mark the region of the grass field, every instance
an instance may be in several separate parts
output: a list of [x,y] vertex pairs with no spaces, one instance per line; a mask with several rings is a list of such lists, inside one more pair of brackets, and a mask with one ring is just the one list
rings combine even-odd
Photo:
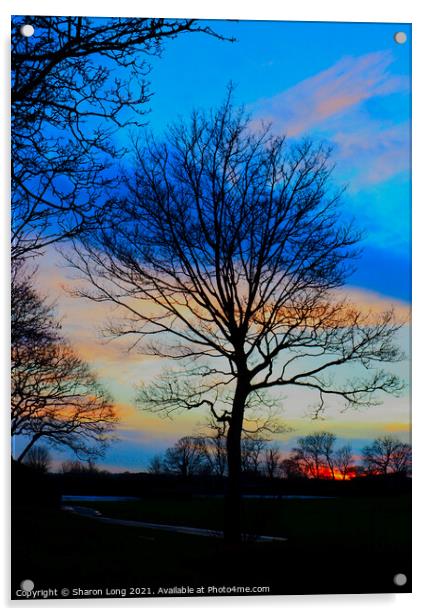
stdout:
[[[395,544],[406,550],[410,539],[408,521],[410,506],[409,497],[402,496],[397,498],[365,498],[355,499],[341,498],[310,500],[249,499],[243,501],[242,512],[243,527],[246,532],[291,538],[305,545],[313,545],[316,540],[321,544],[354,546],[372,550],[384,550]],[[150,498],[139,501],[83,503],[87,506],[92,506],[106,516],[132,520],[185,525],[216,530],[222,530],[223,512],[223,502],[221,498],[195,497],[191,499],[160,499]]]
[[[99,521],[56,510],[22,510],[17,513],[14,527],[12,583],[13,593],[23,579],[32,579],[39,588],[49,586],[74,588],[145,587],[156,595],[159,587],[186,584],[194,586],[209,585],[232,585],[269,586],[272,593],[283,594],[342,592],[404,592],[410,590],[409,584],[399,589],[393,586],[393,576],[400,572],[410,577],[410,498],[400,497],[309,500],[250,500],[244,502],[243,518],[247,531],[287,537],[288,541],[281,543],[248,543],[236,548],[225,546],[221,540],[135,528],[107,525]],[[194,498],[189,500],[167,499],[149,499],[138,502],[98,503],[93,506],[105,515],[117,518],[172,523],[220,530],[222,523],[222,498]]]

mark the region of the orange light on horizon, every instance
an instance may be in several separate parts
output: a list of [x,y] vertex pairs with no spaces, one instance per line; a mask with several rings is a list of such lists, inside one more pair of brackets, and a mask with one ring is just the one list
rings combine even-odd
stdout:
[[320,479],[335,480],[337,481],[350,480],[356,477],[357,475],[356,471],[353,469],[348,470],[344,477],[340,471],[335,468],[333,472],[328,468],[323,468],[325,467],[319,469],[318,473],[318,477],[314,477],[316,476],[310,472],[307,473],[308,478],[313,479],[317,478]]

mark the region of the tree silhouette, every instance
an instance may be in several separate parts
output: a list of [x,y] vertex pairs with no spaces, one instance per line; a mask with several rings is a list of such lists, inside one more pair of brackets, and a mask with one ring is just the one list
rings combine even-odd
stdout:
[[50,244],[79,234],[82,230],[98,224],[100,209],[107,206],[105,192],[115,187],[117,171],[110,167],[125,151],[115,138],[115,131],[125,126],[142,125],[151,94],[148,79],[152,58],[161,55],[165,42],[184,33],[197,32],[218,36],[210,27],[201,25],[194,19],[172,19],[109,18],[32,16],[31,21],[36,33],[30,38],[21,35],[20,28],[28,18],[19,16],[13,19],[11,52],[12,70],[11,102],[12,106],[12,257],[16,259],[35,254]]
[[180,475],[186,477],[197,474],[201,472],[205,459],[204,448],[204,444],[199,437],[186,436],[179,439],[173,447],[167,449],[164,456],[163,463],[164,471]]
[[279,469],[282,477],[289,479],[301,479],[308,478],[307,469],[304,467],[302,458],[293,451],[279,463]]
[[84,475],[94,475],[107,474],[107,471],[100,470],[95,464],[93,460],[90,457],[85,464],[79,460],[72,460],[66,461],[61,464],[61,471],[63,474]]
[[408,476],[411,474],[412,458],[412,448],[409,444],[405,443],[401,443],[396,449],[391,459],[390,463],[390,467],[394,473],[404,474]]
[[326,432],[319,433],[321,441],[322,452],[324,457],[325,463],[328,470],[332,479],[335,479],[335,472],[334,445],[336,440],[336,436],[334,434]]
[[246,435],[242,437],[241,447],[242,467],[242,471],[255,476],[259,474],[261,467],[264,462],[264,454],[267,444],[266,439],[259,436],[251,436]]
[[[340,195],[331,185],[330,153],[325,147],[306,141],[291,146],[282,138],[273,138],[266,128],[256,132],[244,112],[234,110],[229,96],[221,108],[208,114],[195,112],[190,123],[181,122],[169,130],[163,143],[150,138],[137,152],[135,172],[126,184],[127,192],[114,211],[108,212],[100,228],[85,236],[72,261],[87,281],[79,291],[83,296],[116,304],[124,317],[110,326],[112,336],[129,336],[134,346],[159,357],[174,359],[176,366],[140,392],[141,407],[166,414],[198,408],[209,409],[216,421],[227,425],[228,478],[225,529],[226,540],[237,543],[241,538],[240,505],[241,440],[248,399],[278,387],[304,388],[316,394],[318,412],[332,396],[342,399],[346,405],[371,405],[377,392],[397,393],[402,388],[398,378],[376,364],[396,361],[402,356],[393,339],[399,327],[392,312],[367,314],[335,295],[350,273],[359,235],[343,220],[339,209]],[[354,365],[356,378],[346,378],[341,366]]]
[[266,449],[264,459],[265,469],[268,477],[271,479],[278,475],[281,459],[280,451],[278,447],[271,447]]
[[354,470],[353,463],[352,449],[350,445],[345,445],[337,450],[334,455],[334,464],[342,478],[344,480],[346,479],[351,471]]
[[59,322],[55,320],[53,306],[48,303],[47,299],[38,294],[33,287],[34,271],[27,271],[21,263],[15,261],[12,265],[11,286],[11,347],[24,345],[31,342],[42,346],[54,341],[60,328]]
[[117,419],[109,396],[86,364],[80,359],[62,336],[60,323],[55,319],[54,308],[32,288],[29,278],[15,268],[12,290],[12,307],[16,302],[16,310],[12,312],[12,337],[11,360],[12,366],[11,397],[11,436],[25,436],[28,440],[17,461],[25,460],[37,442],[42,438],[53,446],[71,448],[78,456],[93,457],[102,454],[109,441],[111,433]]
[[161,455],[154,455],[149,462],[148,467],[148,472],[152,474],[156,474],[157,475],[162,473],[163,471],[163,460]]
[[325,476],[328,472],[334,479],[334,469],[333,448],[336,437],[330,433],[322,431],[313,433],[298,439],[298,445],[293,451],[297,461],[301,464],[308,476],[318,479]]
[[401,442],[400,440],[389,435],[384,435],[374,440],[373,443],[363,448],[362,452],[363,460],[368,472],[375,474],[381,474],[386,476],[390,473],[403,473],[407,474],[410,472],[411,460],[411,447],[407,444]]
[[227,469],[227,456],[226,441],[225,426],[217,424],[211,421],[208,427],[210,428],[209,434],[205,434],[201,435],[202,442],[204,443],[204,454],[209,468],[212,474],[221,477],[225,476]]
[[24,461],[26,465],[40,472],[44,473],[48,472],[52,462],[52,459],[48,449],[42,446],[34,446],[28,452],[25,456]]

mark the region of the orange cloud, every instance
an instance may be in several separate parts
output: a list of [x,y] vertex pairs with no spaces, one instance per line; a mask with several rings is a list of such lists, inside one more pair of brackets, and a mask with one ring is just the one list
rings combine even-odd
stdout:
[[370,312],[376,315],[394,309],[395,318],[398,323],[409,323],[411,316],[411,306],[406,302],[396,299],[387,297],[372,291],[350,287],[346,287],[338,291],[335,295],[341,298],[347,296],[348,300],[358,309],[364,313]]
[[[109,314],[109,306],[70,296],[63,290],[64,283],[70,283],[63,274],[64,270],[54,269],[52,255],[48,254],[41,262],[37,283],[50,298],[58,297],[60,314],[64,316],[64,332],[80,355],[91,364],[112,393],[120,416],[120,433],[124,438],[150,441],[154,438],[174,438],[182,435],[195,433],[199,422],[204,424],[204,414],[200,411],[178,415],[171,419],[164,419],[159,416],[139,411],[133,403],[136,393],[135,386],[143,381],[150,382],[162,369],[163,360],[143,355],[135,351],[125,352],[126,342],[116,340],[105,345],[96,333]],[[338,425],[333,424],[333,430],[336,434],[342,426],[346,434],[367,432],[373,437],[377,434],[394,431],[388,427],[384,428],[384,421],[399,423],[398,430],[405,426],[408,404],[406,399],[397,401],[399,409],[395,408],[393,400],[358,417],[355,415],[338,415],[334,401],[329,411],[336,414]],[[408,321],[410,306],[405,303],[357,288],[347,288],[340,291],[338,299],[348,296],[349,300],[363,311],[373,310],[376,314],[394,306],[399,321]],[[280,414],[287,425],[302,432],[315,430],[318,426],[308,418],[301,420],[307,408],[313,405],[314,399],[303,391],[287,390]],[[280,440],[289,440],[292,436],[287,434]],[[373,423],[378,418],[379,424]]]
[[198,411],[175,415],[173,418],[165,418],[158,415],[140,411],[132,404],[121,403],[116,405],[117,410],[121,421],[121,430],[117,436],[121,437],[121,432],[126,434],[127,440],[135,440],[140,441],[145,440],[145,434],[147,439],[158,438],[172,438],[185,435],[194,434],[202,428],[200,424],[204,421],[201,414]]

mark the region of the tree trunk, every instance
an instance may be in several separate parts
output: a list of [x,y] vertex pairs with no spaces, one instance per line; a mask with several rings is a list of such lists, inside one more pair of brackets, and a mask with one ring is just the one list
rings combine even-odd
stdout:
[[40,434],[35,434],[27,445],[21,453],[17,459],[18,462],[22,462],[25,456],[30,450],[37,441],[42,435]]
[[249,392],[247,384],[241,384],[239,380],[236,390],[232,407],[232,411],[226,443],[227,451],[228,472],[227,489],[225,497],[224,518],[224,538],[227,543],[232,544],[239,544],[242,538],[241,517],[241,496],[240,492],[241,462],[241,438],[246,399]]

